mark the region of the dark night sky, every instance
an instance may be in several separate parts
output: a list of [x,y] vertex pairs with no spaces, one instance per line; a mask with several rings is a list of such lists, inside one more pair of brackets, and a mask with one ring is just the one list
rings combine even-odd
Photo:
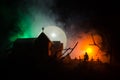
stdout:
[[[56,21],[59,22],[63,23],[66,30],[69,26],[69,25],[74,24],[76,25],[76,29],[78,29],[80,24],[79,21],[81,20],[86,23],[84,24],[88,24],[91,26],[85,26],[81,28],[85,29],[92,29],[92,28],[97,30],[97,31],[101,32],[110,36],[110,45],[112,48],[114,52],[116,59],[118,59],[120,58],[119,47],[120,42],[119,29],[120,23],[119,25],[120,19],[120,14],[119,10],[120,10],[119,2],[107,1],[83,1],[83,0],[78,2],[78,0],[52,0],[51,4],[52,3],[53,3],[51,7],[50,8],[53,13],[59,17],[56,17]],[[1,46],[0,44],[1,52],[4,47],[9,41],[8,42],[10,32],[13,31],[17,33],[18,33],[20,29],[18,27],[16,30],[16,22],[19,21],[18,9],[21,9],[26,12],[25,10],[31,6],[35,6],[35,4],[37,8],[39,8],[39,3],[41,3],[45,0],[42,0],[37,3],[38,0],[32,0],[34,1],[36,1],[37,2],[33,4],[31,0],[1,0],[0,3],[1,8],[0,6],[1,11],[0,15],[2,23],[1,21],[0,26],[1,24],[0,35],[1,37],[0,42]],[[48,1],[50,4],[50,1],[46,0],[44,1]]]
[[54,9],[55,13],[57,13],[59,15],[59,19],[57,19],[64,23],[67,23],[68,25],[70,24],[69,21],[70,18],[73,22],[76,21],[75,24],[78,25],[80,25],[78,21],[77,23],[77,20],[80,20],[79,17],[84,19],[83,20],[87,17],[89,19],[87,20],[85,19],[90,25],[91,26],[84,26],[83,28],[87,29],[91,29],[92,28],[97,30],[97,31],[102,33],[106,35],[107,38],[107,36],[111,37],[108,39],[110,40],[109,43],[112,49],[114,56],[115,54],[116,59],[119,59],[120,58],[119,49],[120,40],[119,35],[119,28],[120,24],[119,23],[120,19],[120,15],[119,8],[120,10],[119,2],[108,1],[104,2],[106,1],[83,1],[83,0],[79,2],[76,0],[65,1],[63,0],[58,0]]

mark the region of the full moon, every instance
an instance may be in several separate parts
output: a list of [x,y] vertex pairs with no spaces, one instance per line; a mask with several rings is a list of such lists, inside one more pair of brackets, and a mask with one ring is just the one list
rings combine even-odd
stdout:
[[65,48],[66,47],[67,39],[65,32],[60,28],[56,26],[47,26],[49,27],[45,27],[44,31],[45,33],[51,41],[61,41],[59,42],[63,43],[63,47]]

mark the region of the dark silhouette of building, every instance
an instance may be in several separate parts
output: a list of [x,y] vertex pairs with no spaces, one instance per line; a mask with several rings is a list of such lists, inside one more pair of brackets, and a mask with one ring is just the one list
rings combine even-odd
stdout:
[[[42,76],[46,75],[47,76],[46,79],[48,76],[52,76],[53,73],[55,76],[55,72],[59,70],[59,67],[58,66],[60,65],[57,61],[56,59],[62,55],[63,45],[64,44],[59,41],[50,41],[50,40],[43,31],[37,38],[19,38],[14,41],[13,46],[11,50],[12,50],[10,54],[8,54],[8,67],[9,65],[8,71],[9,69],[8,73],[10,77],[14,78],[15,76],[18,77],[34,77],[39,74],[37,73],[44,75]],[[37,77],[39,77],[38,75]]]
[[54,57],[56,57],[56,59],[60,59],[61,55],[62,56],[61,52],[62,54],[63,47],[63,43],[62,43],[59,41],[53,41],[52,43],[51,50],[51,54],[52,52],[51,56]]
[[52,44],[52,43],[44,33],[43,32],[37,37],[39,38],[26,38],[18,39],[14,42],[12,50],[12,52],[9,56],[11,59],[12,57],[12,62],[16,64],[26,64],[39,63],[46,62],[48,58],[48,54],[51,54],[50,49],[50,48]]
[[10,62],[17,64],[30,64],[34,63],[32,64],[36,63],[39,64],[43,63],[41,64],[46,64],[49,60],[51,56],[56,55],[53,57],[57,56],[55,57],[60,57],[62,54],[63,47],[63,43],[62,43],[59,41],[50,41],[48,37],[46,36],[44,32],[43,32],[36,38],[21,38],[16,40],[13,45],[12,52],[9,56],[9,59],[13,61]]

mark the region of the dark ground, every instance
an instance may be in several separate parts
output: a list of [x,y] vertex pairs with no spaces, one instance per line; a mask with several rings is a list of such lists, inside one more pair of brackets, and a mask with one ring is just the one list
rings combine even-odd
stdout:
[[51,60],[46,64],[38,64],[34,63],[30,64],[24,63],[22,64],[10,62],[12,61],[7,58],[6,59],[2,57],[0,61],[1,61],[0,67],[1,77],[0,77],[2,80],[4,79],[13,80],[30,79],[37,80],[35,79],[42,80],[40,79],[44,80],[48,79],[53,80],[89,80],[87,79],[92,80],[119,80],[120,78],[119,79],[120,71],[120,66],[118,65],[113,65],[105,63],[91,62],[78,62],[80,63],[76,66],[73,66],[77,63],[74,63],[74,60],[72,63],[66,64],[60,63],[53,60]]

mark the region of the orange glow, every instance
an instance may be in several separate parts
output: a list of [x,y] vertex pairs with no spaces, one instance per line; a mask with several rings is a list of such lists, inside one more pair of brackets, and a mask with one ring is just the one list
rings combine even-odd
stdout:
[[92,48],[88,47],[86,50],[87,53],[92,53]]
[[86,48],[85,52],[87,52],[89,56],[90,59],[95,56],[95,52],[98,50],[94,47],[92,46],[90,46]]
[[[76,39],[77,42],[78,40],[78,45],[76,47],[73,51],[71,55],[70,53],[70,57],[73,59],[77,58],[78,60],[79,58],[83,59],[84,57],[85,52],[87,52],[89,57],[89,61],[90,60],[93,58],[95,60],[99,59],[98,58],[103,62],[104,62],[109,59],[105,58],[107,57],[103,55],[104,53],[104,52],[100,50],[97,46],[93,45],[89,45],[94,43],[93,42],[93,41],[90,34],[92,33],[84,33],[79,35],[83,37],[81,38]],[[100,35],[96,34],[95,36],[94,34],[94,39],[97,44],[99,44],[102,40]],[[75,41],[75,39],[72,40]]]

